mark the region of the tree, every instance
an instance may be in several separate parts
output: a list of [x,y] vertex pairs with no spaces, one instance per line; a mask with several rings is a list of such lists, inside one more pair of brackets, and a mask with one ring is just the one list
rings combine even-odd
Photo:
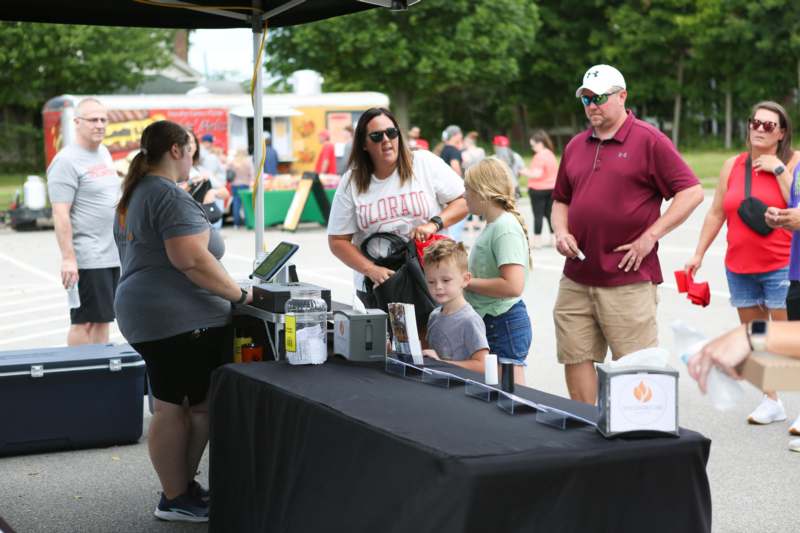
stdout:
[[391,13],[385,10],[374,10],[302,26],[279,29],[272,32],[267,49],[268,66],[284,75],[300,68],[311,68],[324,74],[327,90],[379,90],[390,94],[392,106],[403,126],[408,127],[409,110],[415,121],[439,129],[448,121],[457,118],[479,123],[491,119],[509,95],[504,89],[520,75],[519,58],[533,46],[539,16],[533,0],[426,0],[405,13]]
[[631,81],[636,101],[646,105],[649,101],[658,104],[670,99],[673,103],[672,126],[672,141],[678,147],[685,75],[690,47],[690,33],[688,20],[694,12],[695,0],[628,0],[609,13],[609,23],[613,37],[605,45],[606,52]]
[[[172,30],[146,29],[8,22],[0,22],[0,107],[3,111],[4,127],[0,129],[0,137],[5,149],[17,147],[26,154],[28,168],[41,162],[41,142],[36,142],[40,135],[40,110],[47,100],[60,94],[88,94],[107,93],[123,87],[135,87],[147,79],[147,72],[169,65]],[[31,146],[35,144],[37,148],[32,153]]]

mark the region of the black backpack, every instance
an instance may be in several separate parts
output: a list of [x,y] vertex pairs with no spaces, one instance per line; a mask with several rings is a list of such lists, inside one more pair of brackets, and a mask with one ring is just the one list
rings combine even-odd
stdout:
[[[388,304],[393,302],[414,304],[417,326],[422,329],[426,328],[429,315],[437,305],[428,291],[424,273],[417,257],[416,247],[413,239],[405,240],[401,237],[392,233],[375,233],[363,241],[361,245],[361,251],[369,259],[379,266],[393,270],[395,274],[376,288],[371,279],[365,277],[365,288],[373,306],[388,313]],[[380,257],[374,256],[369,252],[369,245],[378,241],[384,241],[389,246],[386,254]]]

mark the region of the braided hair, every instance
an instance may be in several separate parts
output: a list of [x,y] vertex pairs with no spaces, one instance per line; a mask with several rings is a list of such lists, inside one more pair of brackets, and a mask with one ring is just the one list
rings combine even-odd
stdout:
[[496,157],[489,157],[468,168],[464,184],[483,198],[492,201],[505,211],[510,213],[514,216],[521,226],[527,242],[529,267],[533,266],[530,250],[531,246],[528,228],[523,217],[516,207],[514,180],[513,173],[506,163]]

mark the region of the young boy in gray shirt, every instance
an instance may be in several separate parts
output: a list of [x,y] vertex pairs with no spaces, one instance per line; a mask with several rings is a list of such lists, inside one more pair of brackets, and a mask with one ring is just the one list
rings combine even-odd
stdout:
[[470,370],[483,373],[485,356],[489,353],[484,322],[465,299],[462,292],[472,278],[468,268],[468,255],[462,243],[443,238],[425,249],[424,255],[425,275],[429,291],[436,302],[441,305],[430,314],[427,331],[427,342],[430,348],[422,351],[426,356],[447,361]]

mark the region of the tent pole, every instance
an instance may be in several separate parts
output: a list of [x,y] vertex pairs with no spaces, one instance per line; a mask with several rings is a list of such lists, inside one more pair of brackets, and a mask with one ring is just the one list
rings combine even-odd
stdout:
[[263,59],[259,55],[259,51],[263,29],[263,22],[261,16],[252,17],[253,25],[253,60],[255,71],[255,84],[253,108],[253,145],[254,151],[253,156],[256,180],[255,195],[255,253],[254,260],[257,260],[260,253],[264,252],[264,217],[263,168],[259,168],[262,157],[263,133],[263,112],[262,108],[263,90],[262,84],[263,68]]

